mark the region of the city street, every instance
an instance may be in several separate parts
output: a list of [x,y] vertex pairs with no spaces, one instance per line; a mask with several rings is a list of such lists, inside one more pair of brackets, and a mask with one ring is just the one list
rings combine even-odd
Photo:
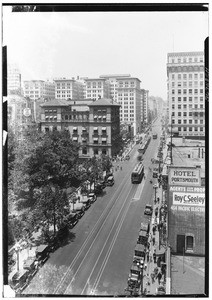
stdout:
[[[28,287],[23,292],[23,294],[46,294],[50,295],[55,294],[80,295],[123,295],[127,282],[129,271],[132,264],[133,256],[141,221],[144,217],[144,208],[147,203],[152,203],[154,193],[152,184],[150,182],[152,175],[148,168],[151,166],[151,158],[155,156],[159,142],[159,138],[151,141],[144,156],[143,163],[145,167],[145,178],[140,185],[131,184],[131,173],[137,162],[138,149],[139,145],[135,145],[130,155],[131,157],[129,161],[122,161],[114,163],[114,170],[118,164],[120,169],[114,171],[115,183],[112,187],[107,187],[104,195],[98,197],[97,201],[92,205],[72,231],[73,238],[68,244],[61,247],[51,255],[49,259],[32,280]],[[158,119],[153,128],[154,132],[160,133],[161,127]]]

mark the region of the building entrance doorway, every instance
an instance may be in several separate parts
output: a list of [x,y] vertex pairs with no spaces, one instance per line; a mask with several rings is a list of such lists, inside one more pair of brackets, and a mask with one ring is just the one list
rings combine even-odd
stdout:
[[185,249],[185,235],[177,235],[177,253],[182,254],[183,254],[183,252]]

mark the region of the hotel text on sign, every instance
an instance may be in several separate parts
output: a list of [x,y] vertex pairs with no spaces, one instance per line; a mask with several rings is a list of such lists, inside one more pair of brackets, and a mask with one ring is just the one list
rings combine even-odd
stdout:
[[172,185],[186,185],[184,186],[190,185],[192,186],[201,184],[200,175],[200,170],[196,169],[178,168],[172,168],[170,169],[169,178],[169,184]]

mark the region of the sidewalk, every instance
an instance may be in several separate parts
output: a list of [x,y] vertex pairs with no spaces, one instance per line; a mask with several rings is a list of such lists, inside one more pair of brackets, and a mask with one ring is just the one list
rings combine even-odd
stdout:
[[[162,261],[159,254],[165,252],[164,247],[160,243],[160,235],[158,230],[159,220],[159,215],[160,209],[162,202],[162,187],[158,187],[156,194],[156,198],[159,197],[160,201],[153,205],[153,211],[150,228],[148,241],[149,243],[149,252],[147,251],[145,259],[145,263],[146,267],[143,273],[143,291],[146,291],[146,295],[156,295],[158,287],[162,285],[165,287],[165,273],[162,267],[161,261]],[[160,273],[162,275],[160,279],[156,276]],[[155,192],[153,198],[153,204],[155,199]],[[158,213],[154,214],[158,209]],[[156,227],[156,230],[152,229]],[[153,259],[155,255],[155,260]]]

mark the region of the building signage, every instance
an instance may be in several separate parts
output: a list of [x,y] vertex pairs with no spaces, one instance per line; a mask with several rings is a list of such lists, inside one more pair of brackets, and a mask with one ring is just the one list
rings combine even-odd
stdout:
[[169,184],[172,185],[190,185],[192,186],[197,185],[201,185],[200,171],[199,169],[191,168],[179,168],[175,167],[177,168],[170,168],[169,177]]
[[174,192],[173,195],[173,205],[186,205],[201,206],[205,206],[205,194],[195,193],[184,193]]
[[205,187],[201,187],[193,186],[195,187],[185,186],[170,186],[169,189],[170,198],[171,202],[171,210],[177,212],[205,212]]

